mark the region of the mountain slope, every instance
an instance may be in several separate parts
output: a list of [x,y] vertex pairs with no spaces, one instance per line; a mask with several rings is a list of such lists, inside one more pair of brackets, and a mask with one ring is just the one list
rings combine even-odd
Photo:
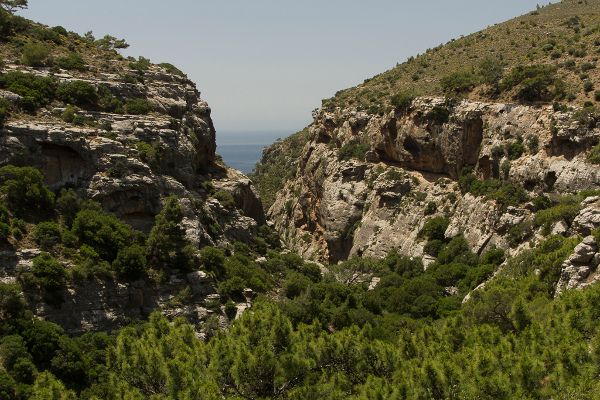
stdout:
[[502,102],[513,100],[514,91],[504,90],[499,93],[493,87],[502,71],[520,65],[541,64],[556,67],[558,76],[564,84],[562,96],[570,102],[581,103],[594,100],[594,92],[584,90],[584,84],[589,81],[597,87],[599,76],[596,66],[600,47],[598,39],[598,15],[600,11],[600,3],[596,0],[566,0],[540,8],[528,14],[461,38],[427,51],[388,71],[369,79],[357,87],[339,91],[334,98],[323,101],[323,106],[328,109],[353,106],[366,111],[377,112],[388,110],[394,104],[394,96],[408,92],[418,95],[440,95],[450,92],[468,92],[468,98],[475,100],[498,100]]

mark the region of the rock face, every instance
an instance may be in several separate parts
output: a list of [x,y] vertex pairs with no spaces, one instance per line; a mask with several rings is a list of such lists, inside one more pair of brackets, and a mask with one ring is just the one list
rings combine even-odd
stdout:
[[[62,121],[63,108],[53,104],[36,115],[13,115],[0,130],[0,166],[9,164],[35,166],[43,172],[49,187],[55,191],[65,188],[74,188],[82,197],[98,201],[104,208],[139,230],[147,232],[152,228],[155,216],[161,209],[164,196],[174,195],[178,197],[185,215],[184,222],[188,238],[199,247],[206,245],[224,245],[235,240],[250,240],[265,219],[261,203],[249,179],[218,162],[215,153],[215,131],[210,115],[210,109],[192,82],[184,77],[168,73],[161,67],[153,65],[143,75],[143,83],[128,83],[119,75],[96,73],[54,74],[55,78],[62,82],[76,80],[87,82],[97,87],[108,87],[113,96],[142,98],[152,104],[154,111],[147,115],[127,115],[77,110],[76,115],[84,124],[76,125]],[[171,315],[184,314],[193,322],[198,322],[208,315],[204,306],[206,295],[217,295],[210,280],[192,283],[186,276],[173,275],[167,285],[152,286],[147,282],[121,284],[114,282],[84,282],[69,288],[62,296],[65,300],[60,307],[52,307],[34,292],[26,294],[37,314],[57,322],[74,332],[112,329],[158,308]],[[35,250],[13,249],[1,252],[0,278],[10,281],[19,265],[26,263],[27,255]],[[171,299],[189,285],[194,291],[192,301],[183,308],[173,307]],[[218,191],[228,192],[233,198],[235,205],[223,205],[212,195]],[[19,70],[42,76],[50,74],[49,70],[10,66],[8,70]],[[13,93],[2,91],[0,96],[14,102],[20,101]]]
[[[480,253],[492,245],[509,248],[508,234],[512,227],[532,221],[532,206],[502,208],[494,201],[461,192],[458,181],[465,167],[471,168],[479,179],[497,179],[519,184],[533,197],[543,194],[550,196],[600,188],[600,168],[586,161],[586,151],[599,142],[600,131],[595,120],[579,118],[572,112],[556,112],[550,106],[534,107],[521,105],[465,101],[450,105],[443,98],[417,98],[407,112],[394,112],[384,115],[372,115],[352,109],[316,112],[314,122],[309,129],[310,137],[303,150],[296,176],[279,194],[268,213],[288,246],[308,258],[328,262],[335,262],[354,256],[383,257],[390,249],[397,249],[406,255],[422,256],[424,244],[417,235],[428,217],[443,215],[450,219],[446,237],[463,234],[474,251]],[[589,210],[592,215],[574,223],[576,228],[600,217]],[[353,151],[362,153],[353,159],[345,156]]]
[[584,201],[585,208],[582,209],[574,220],[572,228],[573,233],[584,237],[583,241],[574,249],[572,254],[565,261],[562,266],[561,276],[556,288],[555,295],[558,296],[566,290],[575,289],[582,289],[600,280],[600,271],[598,267],[600,264],[600,250],[595,236],[584,236],[589,234],[595,229],[600,227],[600,220],[597,215],[600,215],[600,198],[596,197],[590,197]]
[[[0,164],[32,165],[43,171],[50,188],[56,190],[63,187],[76,187],[83,195],[101,203],[106,209],[132,224],[135,228],[147,231],[152,225],[154,217],[160,210],[162,197],[172,194],[195,201],[182,202],[190,219],[203,220],[227,219],[231,225],[251,229],[265,220],[259,202],[249,180],[224,167],[215,164],[215,133],[208,105],[201,98],[193,83],[185,78],[162,72],[158,70],[144,74],[144,85],[89,77],[87,81],[96,85],[107,85],[117,95],[134,92],[144,96],[161,112],[148,115],[123,115],[81,111],[77,113],[85,120],[94,121],[95,127],[81,127],[66,123],[59,118],[64,109],[54,109],[47,115],[19,118],[9,121],[4,125],[0,139]],[[240,212],[224,212],[205,200],[208,194],[205,183],[210,181],[231,192],[240,206]],[[210,243],[221,238],[211,238],[201,224],[191,222],[189,226],[195,226],[192,237]],[[61,80],[75,79],[62,73]],[[27,72],[44,75],[44,72],[31,70]],[[244,216],[256,221],[251,224]]]

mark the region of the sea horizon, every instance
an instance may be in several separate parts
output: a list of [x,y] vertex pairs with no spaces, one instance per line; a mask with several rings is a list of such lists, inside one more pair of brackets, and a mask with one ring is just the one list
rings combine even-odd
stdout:
[[217,134],[217,154],[219,154],[227,165],[246,174],[252,173],[257,162],[261,159],[263,150],[267,147],[274,143],[279,139],[283,139],[293,134],[294,130],[282,130],[280,131],[222,131]]

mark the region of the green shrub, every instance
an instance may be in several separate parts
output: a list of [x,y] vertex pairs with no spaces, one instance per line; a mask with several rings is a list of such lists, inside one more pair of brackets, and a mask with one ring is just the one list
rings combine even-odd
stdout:
[[10,238],[11,232],[10,226],[6,223],[4,222],[0,222],[0,242],[6,242]]
[[82,107],[95,107],[98,102],[98,95],[95,86],[85,81],[71,81],[59,85],[56,93],[58,98],[64,102]]
[[126,279],[133,280],[139,279],[143,277],[147,266],[146,252],[146,248],[139,245],[135,245],[128,247],[126,247],[120,250],[113,264],[114,268],[120,276]]
[[429,240],[426,244],[423,249],[424,254],[431,255],[429,256],[437,257],[442,249],[444,248],[445,244],[445,242],[441,240],[435,239],[431,240]]
[[150,102],[145,99],[139,98],[127,100],[125,104],[124,109],[127,114],[136,115],[145,115],[153,111],[153,107]]
[[188,270],[195,268],[195,248],[189,243],[184,230],[181,224],[183,220],[183,212],[177,198],[172,196],[165,199],[163,208],[159,214],[155,217],[155,223],[148,237],[148,260],[151,266],[155,266],[165,268]]
[[494,159],[499,159],[503,157],[505,154],[505,150],[503,146],[497,145],[498,146],[494,146],[491,150],[491,154]]
[[597,146],[592,147],[587,156],[587,160],[591,163],[596,165],[600,165],[600,145],[595,145]]
[[552,203],[550,199],[546,196],[545,195],[541,195],[536,197],[532,200],[534,207],[536,211],[544,210],[549,208],[552,207]]
[[82,57],[78,53],[72,52],[67,55],[56,59],[55,58],[54,64],[60,68],[67,70],[73,70],[84,71],[87,69],[86,64]]
[[62,289],[65,285],[67,280],[67,273],[64,267],[53,257],[49,253],[42,253],[33,260],[32,270],[32,274],[34,278],[34,283],[43,288],[49,291],[54,291]]
[[[464,193],[470,193],[476,196],[484,196],[490,200],[495,200],[501,207],[517,206],[527,201],[529,197],[523,187],[510,182],[506,182],[496,179],[480,180],[472,173],[470,169],[465,168],[462,173],[459,179],[459,185]],[[509,162],[507,165],[510,166]]]
[[504,70],[504,65],[500,60],[493,58],[486,58],[480,63],[479,68],[479,74],[481,78],[482,83],[490,85],[498,85],[502,78]]
[[516,97],[521,100],[529,102],[548,100],[552,99],[557,93],[552,92],[552,86],[556,84],[556,67],[548,65],[532,65],[528,66],[518,66],[513,68],[509,74],[503,80],[500,88],[504,91],[517,88],[517,92]]
[[72,123],[76,122],[78,114],[76,113],[80,110],[78,108],[69,104],[65,109],[61,115],[61,117],[63,121],[68,123]]
[[436,240],[445,241],[445,233],[450,223],[449,219],[445,217],[440,216],[438,217],[434,217],[427,220],[417,236],[420,238],[424,238],[430,240]]
[[416,96],[413,92],[409,91],[403,91],[396,94],[391,98],[391,103],[395,108],[399,112],[404,113],[408,112]]
[[151,64],[150,60],[146,58],[140,56],[137,61],[132,62],[129,64],[130,68],[134,69],[140,72],[146,71],[150,68]]
[[48,189],[44,183],[44,179],[40,171],[31,167],[17,167],[9,165],[0,168],[0,193],[3,193],[6,197],[7,206],[19,217],[31,217],[31,213],[46,212],[52,209],[54,201],[54,194]]
[[32,112],[50,103],[54,99],[57,83],[53,78],[44,77],[40,77],[30,74],[14,71],[0,75],[0,88],[2,88],[22,96],[20,105],[24,110]]
[[311,284],[311,280],[305,276],[301,274],[294,272],[290,272],[287,277],[285,282],[283,284],[283,294],[289,299],[293,299],[301,295]]
[[61,44],[62,40],[59,33],[52,29],[42,26],[34,26],[31,33],[33,37],[40,41],[45,42],[51,42],[55,44]]
[[460,71],[451,74],[442,78],[440,83],[443,91],[447,94],[458,95],[470,92],[479,84],[479,77],[473,73],[464,71]]
[[219,293],[229,298],[234,299],[243,299],[243,291],[246,287],[244,279],[238,276],[235,276],[220,283],[219,282],[218,289]]
[[526,144],[528,149],[531,154],[536,154],[539,150],[539,139],[537,135],[533,134],[532,134],[527,137]]
[[107,84],[100,84],[97,89],[98,97],[98,106],[104,111],[113,113],[122,114],[124,110],[123,102],[119,99],[114,96],[111,91]]
[[538,211],[535,215],[534,220],[535,227],[543,227],[545,232],[548,234],[553,224],[559,221],[564,221],[569,227],[581,209],[580,203],[575,199],[565,198],[558,204],[552,207]]
[[165,69],[168,73],[184,77],[186,76],[184,72],[183,72],[172,64],[168,63],[162,63],[158,65]]
[[145,142],[141,141],[136,144],[136,149],[138,150],[141,160],[149,165],[153,170],[158,170],[161,164],[163,149],[161,143],[158,141],[152,143],[152,144]]
[[67,36],[68,34],[68,32],[64,27],[60,26],[54,26],[56,27],[52,27],[51,29],[58,34],[63,36]]
[[600,90],[598,90],[594,92],[594,97],[595,101],[600,102]]
[[0,398],[10,400],[16,400],[20,398],[17,395],[17,384],[14,379],[6,370],[2,369],[0,372]]
[[524,154],[525,150],[525,146],[523,145],[523,141],[520,139],[514,142],[513,142],[507,146],[507,150],[506,152],[510,160],[515,160],[519,158]]
[[229,300],[225,305],[225,313],[230,321],[235,319],[235,318],[237,314],[237,307],[235,303],[233,301]]
[[60,243],[61,239],[61,231],[57,223],[51,221],[47,221],[38,224],[34,230],[34,238],[37,244],[40,245],[40,248],[47,251],[51,249],[56,245]]
[[81,199],[73,189],[62,189],[58,198],[56,202],[56,208],[60,214],[63,220],[63,222],[67,227],[71,227],[77,213],[80,211],[82,203]]
[[116,37],[109,35],[105,35],[103,38],[96,40],[92,37],[90,38],[94,43],[95,45],[104,50],[110,51],[111,50],[113,51],[119,49],[125,49],[129,47],[129,45],[125,39],[117,39]]
[[451,111],[445,106],[441,106],[437,105],[432,108],[427,115],[427,117],[439,125],[442,125],[449,122]]
[[437,210],[437,206],[435,202],[428,202],[428,203],[424,211],[425,216],[426,215],[429,215],[434,214]]
[[490,199],[496,200],[497,203],[503,207],[513,206],[517,206],[526,202],[529,200],[529,197],[525,191],[522,186],[514,184],[509,182],[505,182],[498,189],[487,194],[487,198]]
[[21,62],[25,65],[32,67],[42,67],[46,65],[46,62],[50,54],[51,50],[49,46],[43,43],[39,42],[29,41],[24,46],[21,58]]
[[122,222],[112,214],[108,214],[96,209],[82,209],[75,217],[71,231],[77,238],[79,244],[86,244],[93,248],[104,260],[111,262],[116,258],[120,250],[130,245],[133,240],[133,232],[129,225]]
[[583,84],[583,88],[585,93],[588,93],[594,90],[594,85],[592,81],[586,80]]
[[370,149],[370,145],[358,139],[353,139],[348,142],[339,149],[338,156],[339,161],[346,161],[352,159],[364,160],[366,154]]
[[219,190],[213,196],[214,198],[218,200],[221,205],[226,208],[235,208],[236,204],[235,205],[235,200],[233,196],[230,192]]
[[222,250],[218,248],[208,246],[201,249],[199,257],[202,264],[207,271],[214,273],[217,278],[222,278],[225,274],[224,264],[225,262],[225,256]]
[[516,247],[522,244],[532,233],[532,228],[530,223],[525,222],[510,227],[507,233],[506,238],[508,242],[511,247]]

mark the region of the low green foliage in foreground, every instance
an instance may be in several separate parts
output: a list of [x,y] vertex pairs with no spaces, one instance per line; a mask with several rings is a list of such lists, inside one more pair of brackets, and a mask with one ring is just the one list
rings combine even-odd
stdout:
[[[191,326],[181,319],[171,323],[156,313],[146,323],[133,325],[113,335],[89,334],[79,338],[68,338],[57,325],[32,319],[14,285],[0,285],[1,329],[0,351],[5,370],[0,371],[0,392],[4,398],[99,399],[310,399],[478,399],[541,399],[554,398],[595,399],[600,391],[598,376],[600,369],[600,285],[552,298],[561,263],[579,240],[554,236],[536,248],[508,261],[500,274],[463,305],[449,294],[435,296],[435,292],[449,284],[464,285],[460,266],[464,267],[467,275],[482,265],[496,265],[503,260],[502,252],[494,250],[479,258],[456,244],[446,244],[435,263],[424,273],[419,261],[392,254],[383,260],[356,259],[335,267],[325,276],[295,256],[270,254],[266,267],[284,274],[284,292],[277,300],[270,296],[257,299],[251,311],[246,311],[226,332],[211,331],[207,342],[198,339]],[[201,258],[225,279],[230,272],[229,259],[208,248]],[[366,290],[372,274],[383,277],[376,290]],[[57,396],[43,397],[54,390]]]

